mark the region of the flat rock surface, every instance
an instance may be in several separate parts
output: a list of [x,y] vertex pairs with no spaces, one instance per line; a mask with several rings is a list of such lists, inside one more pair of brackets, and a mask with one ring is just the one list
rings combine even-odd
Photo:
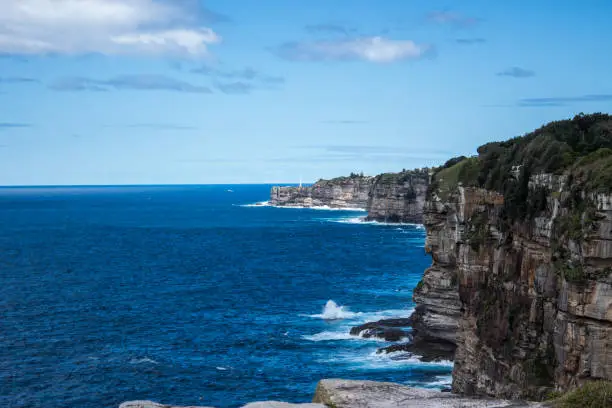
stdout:
[[506,407],[510,408],[535,407],[544,407],[540,404],[528,402],[471,398],[458,396],[454,394],[405,386],[399,384],[383,382],[329,379],[319,381],[313,401],[337,408],[468,408],[487,408]]
[[[308,403],[294,404],[285,402],[273,401],[261,401],[247,404],[242,408],[326,408],[326,405],[315,403]],[[118,408],[211,408],[213,407],[184,406],[167,405],[149,401],[143,400],[141,401],[130,401],[122,403]]]
[[260,402],[255,402],[247,404],[242,408],[326,408],[326,406],[322,404],[316,403],[309,403],[295,404],[283,402],[271,401],[264,401]]
[[182,406],[168,405],[146,400],[138,400],[134,401],[128,401],[120,404],[119,408],[212,408],[214,407],[194,406]]

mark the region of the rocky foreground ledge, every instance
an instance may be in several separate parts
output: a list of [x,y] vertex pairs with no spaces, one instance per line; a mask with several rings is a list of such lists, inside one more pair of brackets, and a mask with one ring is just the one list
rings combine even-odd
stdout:
[[[318,383],[312,403],[294,404],[283,402],[271,401],[253,402],[242,407],[245,408],[401,408],[499,408],[506,407],[510,408],[544,407],[541,403],[461,397],[455,394],[431,390],[410,387],[394,383],[369,381],[333,379],[324,379]],[[131,401],[121,404],[118,408],[213,408],[211,407],[182,407],[161,404],[149,401]]]

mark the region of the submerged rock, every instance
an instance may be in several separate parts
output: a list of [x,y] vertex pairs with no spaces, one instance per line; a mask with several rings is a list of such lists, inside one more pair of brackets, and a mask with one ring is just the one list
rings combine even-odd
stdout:
[[410,387],[398,384],[385,382],[364,381],[333,379],[320,380],[317,386],[313,402],[325,404],[329,407],[342,408],[468,408],[492,408],[511,407],[515,408],[528,407],[543,407],[538,403],[484,399],[467,398],[450,393]]
[[456,345],[452,343],[444,341],[421,341],[417,340],[409,343],[396,344],[379,349],[376,353],[386,353],[405,352],[410,353],[410,355],[418,356],[420,360],[424,362],[441,361],[452,361],[454,358],[454,354],[456,349]]
[[408,318],[398,318],[396,319],[386,319],[367,323],[357,326],[351,328],[350,333],[352,335],[359,335],[365,338],[371,338],[373,337],[383,339],[387,341],[398,341],[406,338],[410,338],[410,333],[407,329],[410,325],[411,320]]

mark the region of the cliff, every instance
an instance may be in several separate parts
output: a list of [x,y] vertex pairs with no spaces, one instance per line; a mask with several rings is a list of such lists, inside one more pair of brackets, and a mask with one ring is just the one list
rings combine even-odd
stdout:
[[269,203],[274,206],[283,207],[302,207],[359,208],[366,209],[368,213],[367,220],[389,222],[422,223],[423,217],[423,208],[430,178],[429,169],[425,168],[394,173],[386,173],[373,177],[354,175],[326,180],[319,180],[313,186],[299,187],[290,186],[286,187],[274,186],[271,190]]
[[332,208],[360,208],[365,209],[368,202],[368,196],[375,178],[367,176],[352,175],[348,177],[340,177],[328,180],[319,180],[313,186],[299,187],[284,187],[276,186],[272,187],[269,201],[271,205],[281,207],[319,207],[326,206]]
[[425,168],[408,171],[403,171],[399,173],[386,173],[376,176],[370,191],[367,206],[368,213],[367,220],[390,222],[422,223],[423,219],[423,208],[429,183],[429,169]]
[[612,149],[612,117],[600,114],[578,116],[571,120],[554,122],[522,137],[481,146],[478,157],[453,159],[435,172],[425,205],[426,249],[434,260],[413,295],[418,308],[413,318],[417,334],[457,343],[453,376],[453,392],[497,397],[542,399],[550,390],[566,390],[596,379],[612,380]]

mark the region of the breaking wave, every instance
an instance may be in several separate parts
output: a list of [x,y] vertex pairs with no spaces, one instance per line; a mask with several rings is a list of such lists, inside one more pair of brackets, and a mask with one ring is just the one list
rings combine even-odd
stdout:
[[334,300],[328,300],[323,309],[322,313],[318,314],[311,315],[311,317],[319,318],[327,320],[337,320],[353,318],[361,314],[359,313],[351,312],[348,307],[338,305]]

